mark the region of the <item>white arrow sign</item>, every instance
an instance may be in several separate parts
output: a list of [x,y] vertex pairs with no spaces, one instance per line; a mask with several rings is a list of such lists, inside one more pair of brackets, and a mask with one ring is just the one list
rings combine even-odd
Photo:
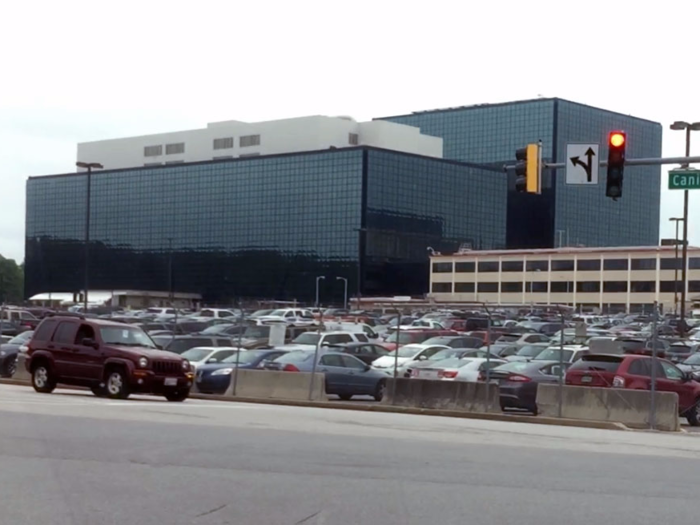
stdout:
[[599,144],[567,144],[566,177],[567,184],[575,184],[594,185],[598,184],[599,164],[598,153],[599,155]]

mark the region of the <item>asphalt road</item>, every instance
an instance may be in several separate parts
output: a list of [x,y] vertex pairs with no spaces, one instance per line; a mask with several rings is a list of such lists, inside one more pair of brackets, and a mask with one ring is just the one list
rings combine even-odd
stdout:
[[101,400],[83,392],[59,391],[51,395],[36,394],[28,388],[0,385],[0,523],[15,525],[45,523],[53,525],[148,524],[320,525],[505,524],[676,523],[695,519],[700,483],[697,473],[700,456],[700,437],[696,435],[611,431],[419,416],[190,400],[180,405],[145,397],[127,401]]

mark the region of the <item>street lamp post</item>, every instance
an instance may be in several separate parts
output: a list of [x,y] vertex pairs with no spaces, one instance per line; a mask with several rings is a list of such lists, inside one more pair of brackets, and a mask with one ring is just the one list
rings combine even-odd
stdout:
[[669,218],[669,221],[675,221],[676,225],[675,234],[675,242],[674,246],[675,248],[674,277],[674,315],[678,315],[678,270],[679,266],[678,261],[679,227],[679,222],[681,222],[685,219],[681,218]]
[[[346,311],[348,307],[348,295],[347,297],[348,291],[348,279],[346,278],[340,277],[336,277],[336,280],[340,280],[344,281],[344,300],[343,307]],[[318,297],[317,300],[318,302]]]
[[80,168],[87,169],[86,196],[85,230],[84,263],[84,313],[87,313],[88,309],[89,268],[89,253],[90,231],[90,218],[91,196],[91,177],[92,169],[103,169],[103,165],[95,162],[89,163],[78,161],[75,165]]
[[320,280],[325,280],[325,276],[317,276],[316,279],[316,284],[315,303],[315,307],[318,308],[319,306],[319,284]]
[[[682,280],[683,286],[681,291],[680,320],[680,335],[684,337],[686,330],[685,322],[686,306],[687,284],[687,253],[688,231],[688,198],[689,200],[688,190],[684,190],[683,227],[682,264]],[[673,130],[686,130],[686,141],[685,156],[690,157],[690,144],[691,132],[700,130],[700,122],[690,123],[682,121],[675,121],[669,128]],[[683,165],[688,168],[688,163]]]

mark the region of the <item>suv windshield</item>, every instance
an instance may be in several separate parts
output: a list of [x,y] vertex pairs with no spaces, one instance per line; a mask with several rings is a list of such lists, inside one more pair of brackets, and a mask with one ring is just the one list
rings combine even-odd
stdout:
[[315,345],[317,344],[321,336],[320,334],[316,333],[308,332],[301,334],[294,339],[292,343],[296,344]]
[[137,346],[141,346],[156,349],[155,345],[148,335],[142,330],[137,327],[101,327],[99,332],[104,343],[110,345]]
[[569,370],[584,370],[605,372],[616,373],[623,359],[618,356],[584,356],[583,358],[572,364]]

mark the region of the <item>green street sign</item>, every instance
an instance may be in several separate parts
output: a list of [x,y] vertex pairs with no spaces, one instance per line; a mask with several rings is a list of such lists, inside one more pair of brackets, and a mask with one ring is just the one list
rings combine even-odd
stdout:
[[668,189],[674,189],[686,190],[695,189],[700,189],[700,169],[689,169],[677,169],[669,171],[669,180]]

